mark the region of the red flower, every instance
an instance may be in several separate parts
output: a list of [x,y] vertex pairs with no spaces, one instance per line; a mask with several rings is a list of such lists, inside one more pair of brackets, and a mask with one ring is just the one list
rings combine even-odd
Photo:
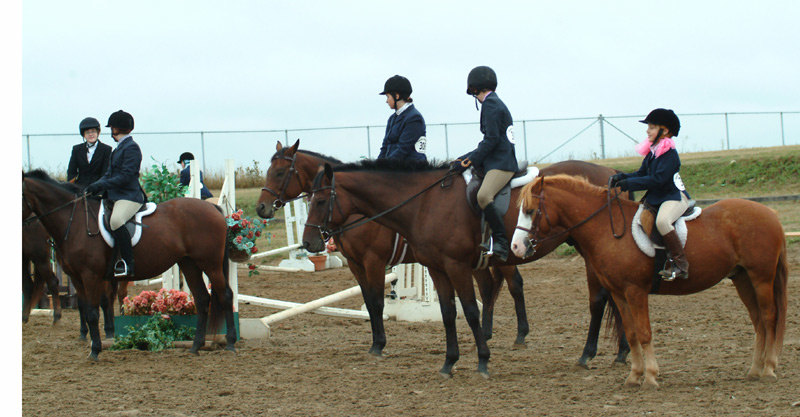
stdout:
[[237,236],[235,240],[237,244],[238,243],[241,243],[242,241],[242,236]]
[[255,270],[256,269],[256,265],[252,264],[248,264],[248,268],[251,270]]
[[257,247],[253,246],[251,249],[251,253],[257,253],[258,249]]
[[256,237],[260,237],[261,236],[261,232],[260,231],[256,231],[255,234]]

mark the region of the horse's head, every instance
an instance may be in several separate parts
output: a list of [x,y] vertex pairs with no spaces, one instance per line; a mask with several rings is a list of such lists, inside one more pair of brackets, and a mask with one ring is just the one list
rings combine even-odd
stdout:
[[259,216],[263,218],[271,218],[275,216],[275,211],[283,206],[286,202],[299,196],[303,191],[299,173],[296,167],[297,157],[297,152],[299,145],[299,139],[290,147],[285,147],[278,141],[276,147],[276,153],[272,156],[270,164],[266,177],[266,181],[256,204],[256,211]]
[[538,245],[537,240],[550,233],[554,219],[547,211],[545,207],[544,184],[544,177],[539,177],[524,187],[520,194],[520,212],[518,216],[518,221],[515,232],[512,238],[511,249],[515,256],[522,258],[526,258],[534,255]]
[[347,219],[348,215],[344,209],[349,208],[349,203],[339,195],[337,195],[335,176],[331,164],[325,163],[324,167],[315,177],[312,188],[312,195],[309,205],[308,217],[306,221],[303,237],[303,244],[305,249],[310,252],[319,252],[324,250],[325,242],[332,234],[336,228],[342,225]]

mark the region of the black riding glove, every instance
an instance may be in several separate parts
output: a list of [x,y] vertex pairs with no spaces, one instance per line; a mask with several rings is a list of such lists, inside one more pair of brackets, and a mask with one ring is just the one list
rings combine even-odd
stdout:
[[624,179],[625,175],[624,173],[618,173],[610,177],[610,186],[612,187],[617,186],[620,181]]
[[95,182],[85,187],[85,192],[88,194],[97,194],[103,190],[101,185],[96,182]]

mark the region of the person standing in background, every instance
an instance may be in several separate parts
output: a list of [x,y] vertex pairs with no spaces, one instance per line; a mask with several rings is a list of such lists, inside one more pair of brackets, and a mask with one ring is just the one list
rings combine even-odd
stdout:
[[[191,162],[195,159],[193,154],[189,152],[185,152],[180,155],[178,162],[181,166],[180,179],[180,185],[188,186],[191,178],[190,173],[190,166]],[[213,197],[210,191],[205,185],[203,181],[203,174],[200,170],[200,176],[199,180],[201,185],[201,199],[205,200],[206,199]]]

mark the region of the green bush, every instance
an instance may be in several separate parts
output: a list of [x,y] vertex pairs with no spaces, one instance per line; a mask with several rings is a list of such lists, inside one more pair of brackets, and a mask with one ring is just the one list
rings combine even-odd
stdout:
[[142,187],[148,196],[148,200],[157,204],[175,198],[185,196],[186,186],[180,185],[180,180],[178,174],[169,171],[163,162],[160,167],[156,164],[152,165],[151,170],[144,172],[141,176],[141,181]]
[[171,320],[162,318],[160,314],[155,314],[146,323],[137,329],[133,326],[126,326],[130,333],[125,336],[118,338],[108,350],[116,350],[135,349],[151,351],[160,351],[171,347],[173,341],[188,340],[192,340],[195,332],[192,328],[185,326],[176,327]]

